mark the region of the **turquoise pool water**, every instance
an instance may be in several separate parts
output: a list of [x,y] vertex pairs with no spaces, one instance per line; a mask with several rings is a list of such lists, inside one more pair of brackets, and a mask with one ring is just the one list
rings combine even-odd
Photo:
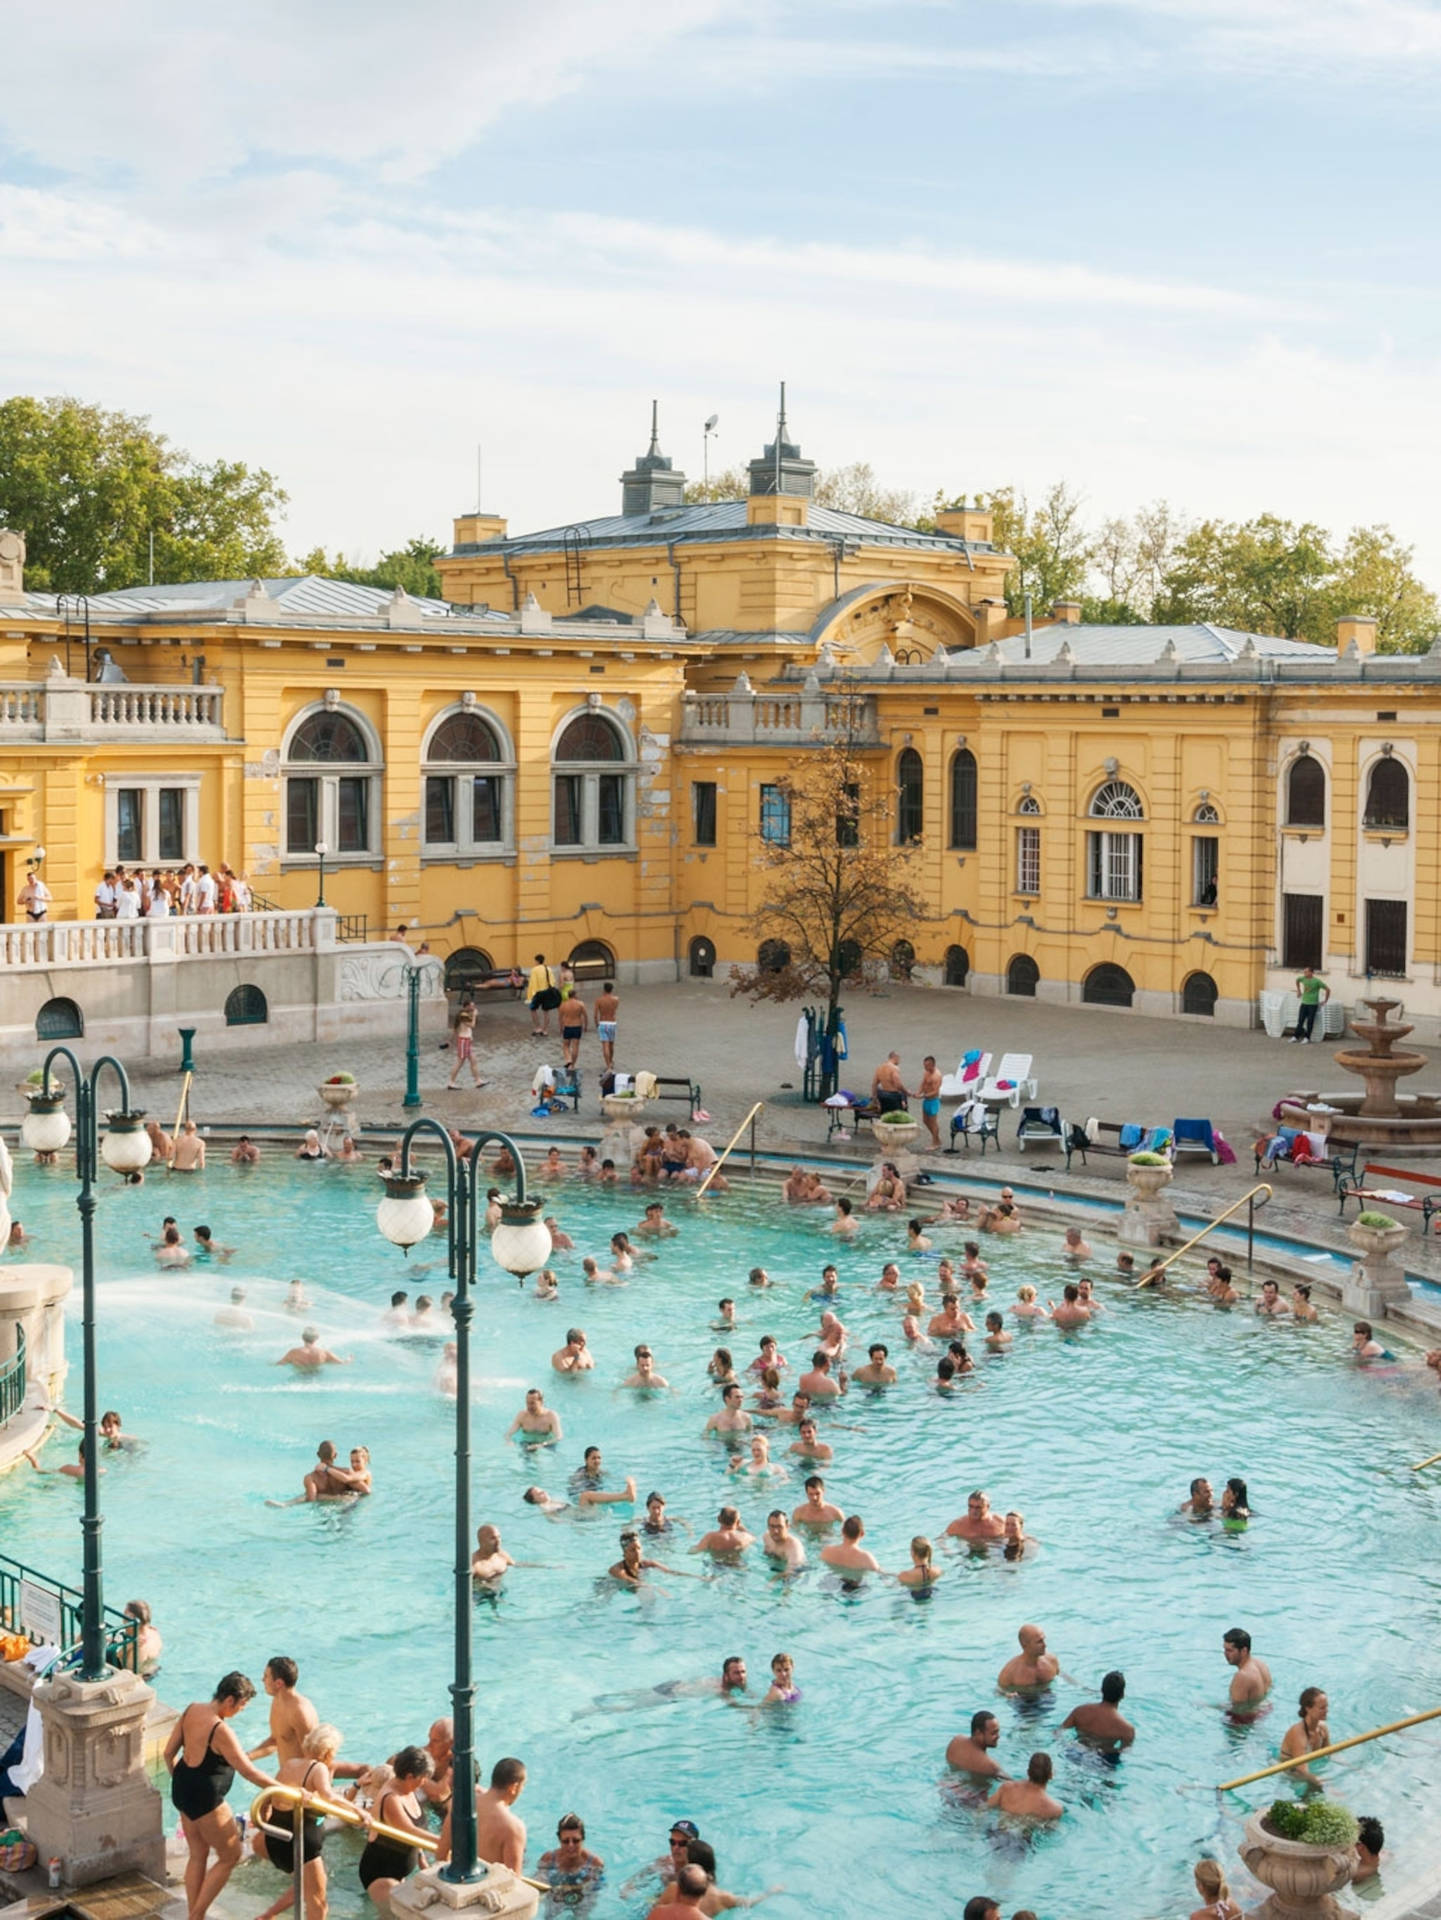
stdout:
[[[856,1244],[837,1248],[819,1221],[741,1193],[702,1206],[667,1198],[682,1233],[620,1288],[583,1289],[579,1259],[640,1218],[641,1199],[567,1185],[548,1196],[578,1245],[557,1260],[562,1299],[546,1305],[493,1269],[483,1283],[476,1323],[475,1517],[499,1522],[511,1553],[545,1567],[512,1573],[499,1603],[477,1602],[478,1754],[525,1757],[532,1864],[566,1810],[579,1810],[610,1871],[597,1916],[644,1913],[620,1883],[663,1849],[669,1820],[690,1816],[718,1849],[723,1885],[748,1894],[781,1883],[775,1915],[861,1916],[984,1891],[1053,1920],[1102,1910],[1133,1917],[1190,1911],[1190,1863],[1216,1851],[1233,1867],[1242,1814],[1272,1797],[1266,1784],[1218,1802],[1213,1783],[1271,1760],[1304,1684],[1326,1687],[1335,1737],[1441,1703],[1441,1645],[1434,1631],[1441,1476],[1409,1469],[1441,1444],[1441,1407],[1412,1371],[1359,1375],[1345,1364],[1346,1326],[1278,1327],[1187,1300],[1127,1295],[1100,1279],[1108,1311],[1080,1336],[1024,1330],[947,1404],[927,1390],[931,1366],[905,1354],[895,1309],[872,1290],[885,1257],[930,1278],[896,1221],[867,1220]],[[347,1758],[382,1757],[447,1709],[451,1624],[451,1405],[431,1389],[440,1342],[389,1337],[377,1323],[393,1286],[439,1293],[447,1283],[440,1240],[405,1259],[374,1230],[377,1184],[369,1169],[301,1168],[274,1155],[258,1170],[106,1188],[99,1216],[102,1396],[149,1445],[103,1479],[107,1599],[149,1598],[167,1645],[159,1691],[174,1704],[207,1695],[221,1671],[292,1653],[320,1713],[345,1729]],[[835,1256],[853,1347],[887,1336],[902,1379],[883,1399],[852,1394],[836,1416],[828,1485],[887,1569],[904,1566],[913,1532],[939,1537],[974,1485],[1023,1512],[1041,1550],[1020,1566],[941,1551],[943,1582],[921,1602],[887,1583],[846,1595],[817,1567],[785,1584],[754,1563],[623,1594],[604,1582],[623,1516],[551,1523],[519,1498],[532,1479],[561,1494],[587,1443],[602,1445],[612,1486],[629,1471],[700,1529],[732,1498],[756,1533],[769,1506],[800,1502],[802,1469],[774,1495],[739,1485],[701,1429],[716,1400],[704,1373],[718,1296],[736,1295],[743,1325],[729,1344],[742,1366],[772,1331],[798,1371],[819,1314],[800,1297]],[[1001,1716],[1001,1763],[1019,1774],[1035,1747],[1052,1752],[1065,1820],[1032,1838],[942,1794],[945,1742],[983,1705]],[[1441,1787],[1441,1733],[1426,1728],[1325,1763],[1337,1797],[1386,1819],[1399,1879],[1425,1862],[1426,1805]],[[17,1472],[0,1485],[4,1551],[78,1583],[78,1495],[70,1482]],[[777,1649],[794,1654],[800,1704],[765,1716],[653,1688],[717,1673],[723,1655],[744,1654],[756,1692]],[[354,1510],[266,1507],[298,1486],[321,1438],[372,1447],[377,1493]],[[1124,1668],[1139,1742],[1117,1765],[1079,1749],[1058,1724],[1111,1666]],[[73,1179],[21,1165],[14,1203],[42,1260],[79,1258]],[[1276,1675],[1276,1707],[1250,1730],[1227,1725],[1221,1634],[1245,1624]],[[1069,1676],[1040,1707],[998,1698],[994,1680],[1025,1620],[1040,1622]],[[1247,1477],[1258,1518],[1241,1536],[1176,1524],[1173,1511],[1198,1473]],[[304,1278],[324,1340],[355,1363],[298,1381],[272,1366],[300,1324],[280,1303],[289,1277]],[[147,1246],[167,1210],[239,1248],[232,1264],[158,1273]],[[1056,1228],[988,1247],[999,1304],[1028,1276],[1059,1292]],[[500,1438],[532,1381],[563,1414],[564,1445],[529,1459]],[[554,1377],[547,1362],[571,1322],[585,1326],[599,1365],[580,1380]],[[617,1389],[642,1338],[676,1391],[644,1402]],[[237,1280],[249,1286],[254,1333],[223,1333],[212,1318]],[[336,1911],[362,1911],[349,1841],[333,1854]],[[268,1869],[249,1868],[231,1884],[242,1902],[279,1889]],[[264,1737],[261,1701],[238,1724],[248,1745]],[[758,1297],[745,1282],[757,1262],[780,1284]],[[658,1556],[696,1572],[683,1535]],[[69,1337],[78,1364],[78,1296]]]

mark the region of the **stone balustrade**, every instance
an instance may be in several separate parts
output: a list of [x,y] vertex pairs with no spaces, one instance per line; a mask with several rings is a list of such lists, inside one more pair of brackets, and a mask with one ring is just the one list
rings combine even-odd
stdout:
[[278,911],[133,920],[48,921],[37,924],[0,925],[0,971],[134,963],[232,955],[305,952],[334,944],[334,915],[311,909],[293,912]]
[[59,675],[40,682],[0,684],[0,742],[63,740],[67,741],[224,739],[223,689],[214,686],[89,683]]
[[722,694],[686,694],[679,740],[685,745],[716,746],[751,744],[819,747],[847,738],[860,747],[880,745],[874,696],[850,693],[826,693],[808,687],[785,693],[757,692],[744,686]]

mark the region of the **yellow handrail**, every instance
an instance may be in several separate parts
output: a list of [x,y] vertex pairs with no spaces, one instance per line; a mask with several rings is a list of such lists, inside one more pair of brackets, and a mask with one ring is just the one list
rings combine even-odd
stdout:
[[[287,1784],[277,1782],[262,1789],[251,1802],[250,1816],[255,1825],[263,1827],[270,1800],[278,1796],[338,1819],[349,1825],[367,1828],[368,1832],[432,1854],[438,1850],[439,1837],[396,1828],[384,1823],[372,1821],[350,1802],[330,1800]],[[549,1884],[519,1875],[526,1885],[543,1892],[550,1891]]]
[[1412,1471],[1419,1471],[1427,1467],[1435,1464],[1441,1460],[1441,1453],[1438,1453],[1414,1465]]
[[724,1150],[710,1169],[697,1189],[697,1199],[701,1196],[718,1173],[725,1160],[733,1149],[747,1126],[763,1108],[764,1103],[758,1101],[752,1107],[739,1126]]
[[1193,1247],[1258,1194],[1264,1194],[1267,1201],[1273,1196],[1273,1189],[1268,1183],[1260,1183],[1245,1194],[1232,1205],[1215,1217],[1198,1233],[1154,1266],[1153,1270],[1132,1285],[1132,1291],[1152,1284],[1171,1263]]
[[1383,1736],[1403,1730],[1441,1716],[1441,1707],[1438,1707],[1293,1757],[1219,1785],[1217,1792],[1230,1791],[1259,1780]]
[[179,1136],[181,1126],[186,1113],[193,1075],[191,1071],[187,1070],[184,1076],[181,1095],[174,1130],[174,1135]]

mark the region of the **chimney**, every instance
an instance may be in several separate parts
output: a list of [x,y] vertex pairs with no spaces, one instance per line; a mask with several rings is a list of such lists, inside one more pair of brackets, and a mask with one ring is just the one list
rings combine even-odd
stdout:
[[993,513],[989,510],[962,507],[939,510],[935,517],[937,531],[941,534],[975,544],[992,544],[994,536]]
[[26,544],[23,534],[14,530],[0,529],[0,596],[19,598],[24,592],[23,572],[26,553]]
[[505,540],[508,523],[503,516],[474,512],[453,517],[454,545],[457,550],[467,547]]
[[1080,625],[1082,609],[1079,601],[1066,600],[1055,602],[1051,610],[1053,619],[1061,624]]
[[1358,655],[1364,656],[1372,654],[1376,650],[1377,618],[1367,615],[1351,615],[1339,618],[1337,622],[1336,643],[1338,653],[1353,647]]

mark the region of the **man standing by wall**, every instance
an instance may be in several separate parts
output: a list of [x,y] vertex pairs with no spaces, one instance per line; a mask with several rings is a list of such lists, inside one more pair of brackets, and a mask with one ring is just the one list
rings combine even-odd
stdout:
[[1330,999],[1330,988],[1309,964],[1296,979],[1296,990],[1301,1002],[1294,1035],[1295,1042],[1305,1044],[1311,1042],[1318,1010]]

